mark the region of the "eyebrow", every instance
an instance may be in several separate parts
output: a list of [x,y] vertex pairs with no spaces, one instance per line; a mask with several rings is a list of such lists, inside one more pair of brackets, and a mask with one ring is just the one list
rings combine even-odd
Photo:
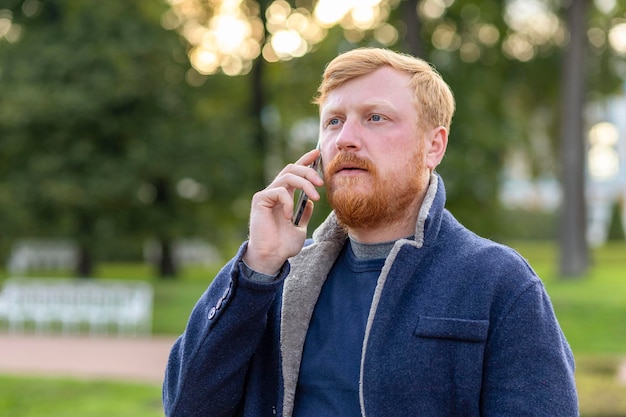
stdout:
[[[358,108],[367,110],[371,110],[381,108],[384,110],[397,111],[397,106],[395,106],[393,102],[385,99],[370,99],[358,104]],[[340,105],[338,106],[331,104],[321,109],[320,115],[332,114],[337,113],[342,106]]]
[[372,100],[367,100],[360,104],[360,108],[361,107],[368,110],[380,108],[387,110],[396,111],[397,109],[393,102],[383,99],[374,99]]
[[387,107],[395,109],[396,107],[392,101],[384,99],[371,99],[363,102],[362,105],[365,107]]

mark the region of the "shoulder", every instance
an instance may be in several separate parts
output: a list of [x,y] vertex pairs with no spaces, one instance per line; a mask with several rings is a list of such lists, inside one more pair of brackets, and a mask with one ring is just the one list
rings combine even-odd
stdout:
[[434,273],[435,278],[428,280],[432,285],[442,286],[454,301],[463,304],[468,303],[474,306],[482,305],[482,308],[497,309],[503,310],[533,287],[538,291],[544,292],[543,284],[529,263],[515,250],[508,246],[477,235],[461,225],[451,215],[444,220],[438,239],[431,243],[426,256],[428,270]]
[[536,273],[525,258],[517,251],[509,246],[478,235],[463,226],[446,210],[445,220],[438,240],[433,246],[445,252],[450,262],[460,262],[467,271],[474,271],[478,274],[487,272],[493,276],[514,276],[518,279],[523,278],[533,281],[538,280]]

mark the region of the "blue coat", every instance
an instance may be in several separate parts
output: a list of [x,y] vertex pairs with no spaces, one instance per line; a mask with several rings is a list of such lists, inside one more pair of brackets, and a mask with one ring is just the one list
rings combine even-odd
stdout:
[[[573,355],[555,317],[550,300],[540,280],[523,258],[511,249],[479,237],[465,228],[444,208],[445,192],[440,176],[434,175],[420,211],[414,240],[400,240],[394,246],[379,277],[367,324],[361,359],[360,396],[362,417],[402,416],[437,417],[450,416],[518,416],[578,417]],[[163,387],[164,410],[168,417],[197,416],[292,416],[300,360],[310,317],[325,278],[347,238],[332,214],[313,234],[313,242],[286,263],[277,280],[269,283],[254,282],[243,277],[239,264],[247,244],[242,245],[237,256],[222,269],[194,308],[185,331],[172,348]]]

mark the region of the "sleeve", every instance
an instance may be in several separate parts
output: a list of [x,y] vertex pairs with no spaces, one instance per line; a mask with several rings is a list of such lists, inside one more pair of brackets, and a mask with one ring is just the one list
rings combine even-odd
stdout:
[[276,279],[270,282],[255,282],[242,276],[241,258],[247,247],[244,243],[235,258],[225,265],[194,307],[185,330],[172,347],[167,365],[163,387],[163,404],[166,417],[187,416],[232,416],[236,415],[243,399],[247,372],[250,360],[263,337],[267,324],[269,310],[289,269],[287,262]]
[[572,352],[558,323],[549,298],[541,282],[537,279],[505,308],[491,335],[486,347],[484,376],[481,399],[481,416],[489,417],[504,416],[537,416],[570,417],[578,416],[578,402],[574,374],[574,360]]

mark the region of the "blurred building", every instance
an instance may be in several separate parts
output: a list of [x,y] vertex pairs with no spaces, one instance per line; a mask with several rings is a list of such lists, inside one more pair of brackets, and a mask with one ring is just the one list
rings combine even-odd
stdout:
[[[606,242],[614,211],[619,210],[623,232],[626,237],[626,94],[603,102],[589,105],[587,111],[588,130],[586,135],[587,156],[585,169],[587,181],[586,190],[588,223],[587,236],[590,245],[599,246]],[[558,179],[550,175],[533,179],[526,155],[521,152],[512,152],[505,167],[500,193],[501,202],[508,208],[535,211],[553,212],[559,209],[562,198],[562,193]],[[531,125],[538,125],[534,134],[538,143],[548,143],[545,131],[539,122],[531,121]],[[535,153],[543,154],[549,151],[540,149],[534,149]],[[551,157],[550,164],[557,158]]]
[[587,170],[588,179],[587,188],[588,214],[588,237],[590,244],[596,246],[600,245],[606,241],[614,209],[617,205],[620,211],[622,227],[626,236],[626,94],[616,98],[611,99],[600,105],[590,106],[588,118],[590,122],[590,128],[588,134],[588,147]]

